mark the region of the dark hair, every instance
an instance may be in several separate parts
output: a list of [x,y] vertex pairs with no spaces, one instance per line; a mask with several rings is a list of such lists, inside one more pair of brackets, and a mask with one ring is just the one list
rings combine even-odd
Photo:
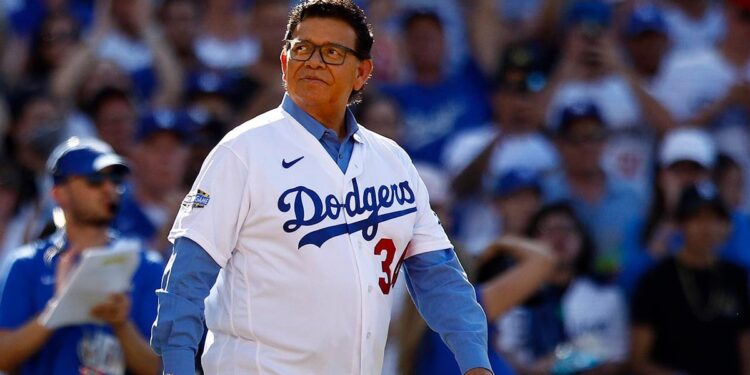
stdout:
[[[358,58],[363,59],[371,59],[371,52],[374,41],[372,27],[367,21],[364,11],[360,8],[351,0],[306,0],[294,7],[290,13],[284,40],[292,40],[293,34],[300,22],[307,18],[333,18],[347,23],[355,32],[356,38],[354,51],[355,50]],[[349,104],[358,103],[361,99],[360,90],[353,90],[349,98]],[[284,48],[287,49],[289,44],[286,42]]]
[[550,216],[558,214],[564,215],[570,218],[574,225],[576,231],[581,239],[581,245],[582,249],[574,263],[574,271],[577,276],[585,275],[594,276],[594,259],[595,245],[586,227],[569,203],[562,201],[545,205],[533,215],[526,229],[526,236],[533,238],[538,237],[541,223]]
[[85,110],[92,118],[96,116],[103,106],[108,102],[114,100],[121,100],[126,102],[135,109],[135,105],[130,95],[127,91],[111,86],[107,86],[98,91],[87,105],[86,104]]
[[205,8],[203,2],[196,0],[162,0],[162,1],[158,8],[157,13],[159,21],[163,23],[166,17],[167,8],[176,4],[187,4],[194,8],[198,13],[202,12]]
[[372,26],[368,23],[364,11],[360,8],[351,0],[307,0],[294,7],[290,13],[285,36],[285,40],[292,40],[293,34],[300,22],[307,18],[333,18],[345,22],[354,29],[356,36],[356,44],[354,49],[360,58],[365,59],[371,59],[371,52],[374,41],[372,30]]
[[406,31],[412,27],[416,22],[424,20],[433,22],[438,28],[443,29],[443,22],[439,15],[435,12],[431,10],[417,9],[412,9],[403,15],[402,22],[402,30]]
[[34,32],[31,39],[30,55],[27,66],[28,73],[33,77],[46,80],[51,73],[53,68],[48,60],[47,62],[42,55],[43,48],[49,37],[47,34],[49,27],[55,22],[62,20],[70,22],[72,26],[70,37],[76,40],[80,39],[80,28],[77,20],[69,13],[65,11],[56,11],[46,15],[44,19]]
[[724,153],[720,153],[717,157],[716,163],[713,170],[713,175],[712,177],[715,184],[719,184],[720,181],[724,176],[727,172],[733,169],[742,169],[738,162],[730,156]]

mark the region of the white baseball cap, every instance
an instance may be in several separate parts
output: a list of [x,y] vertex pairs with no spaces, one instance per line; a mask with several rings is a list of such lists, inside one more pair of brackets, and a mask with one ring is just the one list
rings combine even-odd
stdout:
[[702,166],[707,169],[712,169],[715,163],[717,156],[716,146],[713,140],[709,134],[703,130],[692,128],[680,128],[672,131],[666,134],[662,142],[659,157],[660,166],[666,167],[680,161],[692,161]]

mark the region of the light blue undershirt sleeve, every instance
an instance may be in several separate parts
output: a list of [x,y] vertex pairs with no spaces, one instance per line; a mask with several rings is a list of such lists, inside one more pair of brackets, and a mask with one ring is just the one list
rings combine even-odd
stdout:
[[462,374],[473,368],[492,369],[487,354],[488,343],[486,315],[477,301],[474,289],[467,279],[464,271],[452,248],[424,253],[407,258],[404,262],[407,286],[417,308],[431,329],[439,334],[455,356]]
[[203,334],[204,300],[217,279],[220,267],[207,252],[196,243],[188,238],[180,237],[175,241],[174,250],[162,278],[161,289],[156,291],[159,303],[157,316],[151,331],[151,346],[162,358],[164,373],[176,375],[195,375],[195,356]]

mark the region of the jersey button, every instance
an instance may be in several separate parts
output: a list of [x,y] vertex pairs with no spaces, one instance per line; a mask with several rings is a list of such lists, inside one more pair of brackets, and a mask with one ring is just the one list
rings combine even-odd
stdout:
[[366,334],[366,338],[369,339],[371,336],[371,332],[369,332]]
[[368,288],[368,292],[369,292],[371,293],[373,289],[372,285],[369,285]]

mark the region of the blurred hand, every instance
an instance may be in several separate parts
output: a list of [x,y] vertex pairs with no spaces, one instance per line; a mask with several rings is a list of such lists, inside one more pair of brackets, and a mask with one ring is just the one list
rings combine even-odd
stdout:
[[90,312],[91,316],[102,320],[115,328],[119,327],[128,322],[131,304],[130,299],[124,294],[112,294],[108,300],[93,307]]

